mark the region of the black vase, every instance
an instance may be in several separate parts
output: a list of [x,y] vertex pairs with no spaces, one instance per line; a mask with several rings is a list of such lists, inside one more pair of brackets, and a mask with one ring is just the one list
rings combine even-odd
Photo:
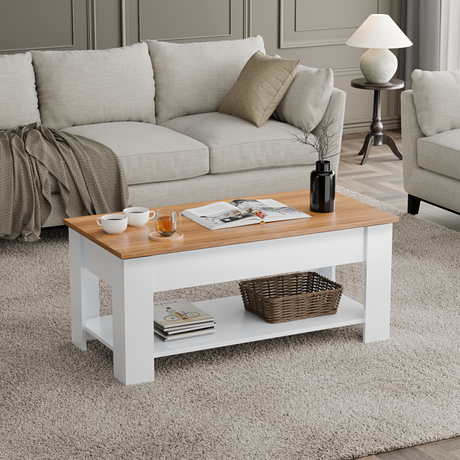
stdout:
[[330,162],[328,161],[320,162],[322,161],[316,161],[316,170],[311,172],[310,181],[311,202],[310,207],[311,211],[324,213],[333,212],[335,208],[335,186],[336,181],[335,172],[330,170]]

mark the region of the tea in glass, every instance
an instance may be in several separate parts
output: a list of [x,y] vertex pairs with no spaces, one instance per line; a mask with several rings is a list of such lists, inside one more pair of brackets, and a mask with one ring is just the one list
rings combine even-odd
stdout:
[[162,236],[170,236],[174,234],[181,226],[181,216],[180,212],[174,210],[168,209],[160,209],[156,211],[155,218],[155,224],[157,233]]

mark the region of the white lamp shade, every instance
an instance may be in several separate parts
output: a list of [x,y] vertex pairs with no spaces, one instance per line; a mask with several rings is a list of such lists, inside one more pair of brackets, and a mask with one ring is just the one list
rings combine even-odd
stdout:
[[412,46],[412,42],[408,38],[402,31],[389,15],[383,14],[371,14],[358,29],[348,40],[346,44],[353,47],[380,49],[387,49],[402,48]]

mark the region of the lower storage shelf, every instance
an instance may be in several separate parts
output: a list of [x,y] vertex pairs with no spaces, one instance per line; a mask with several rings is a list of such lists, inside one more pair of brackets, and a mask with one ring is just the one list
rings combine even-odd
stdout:
[[[357,324],[364,323],[364,310],[363,305],[343,295],[336,314],[277,324],[269,324],[257,316],[245,310],[240,296],[226,298],[197,302],[197,306],[213,316],[216,322],[216,329],[214,334],[189,338],[170,342],[165,342],[154,336],[154,357],[159,357],[185,353],[262,340]],[[113,338],[112,315],[87,319],[86,331],[93,337],[113,350]]]

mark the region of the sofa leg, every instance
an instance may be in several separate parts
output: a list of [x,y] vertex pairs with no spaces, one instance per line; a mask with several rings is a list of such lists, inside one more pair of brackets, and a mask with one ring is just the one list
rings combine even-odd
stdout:
[[408,195],[408,201],[407,212],[410,214],[415,215],[419,213],[420,203],[422,201],[418,198],[414,196],[410,195]]

